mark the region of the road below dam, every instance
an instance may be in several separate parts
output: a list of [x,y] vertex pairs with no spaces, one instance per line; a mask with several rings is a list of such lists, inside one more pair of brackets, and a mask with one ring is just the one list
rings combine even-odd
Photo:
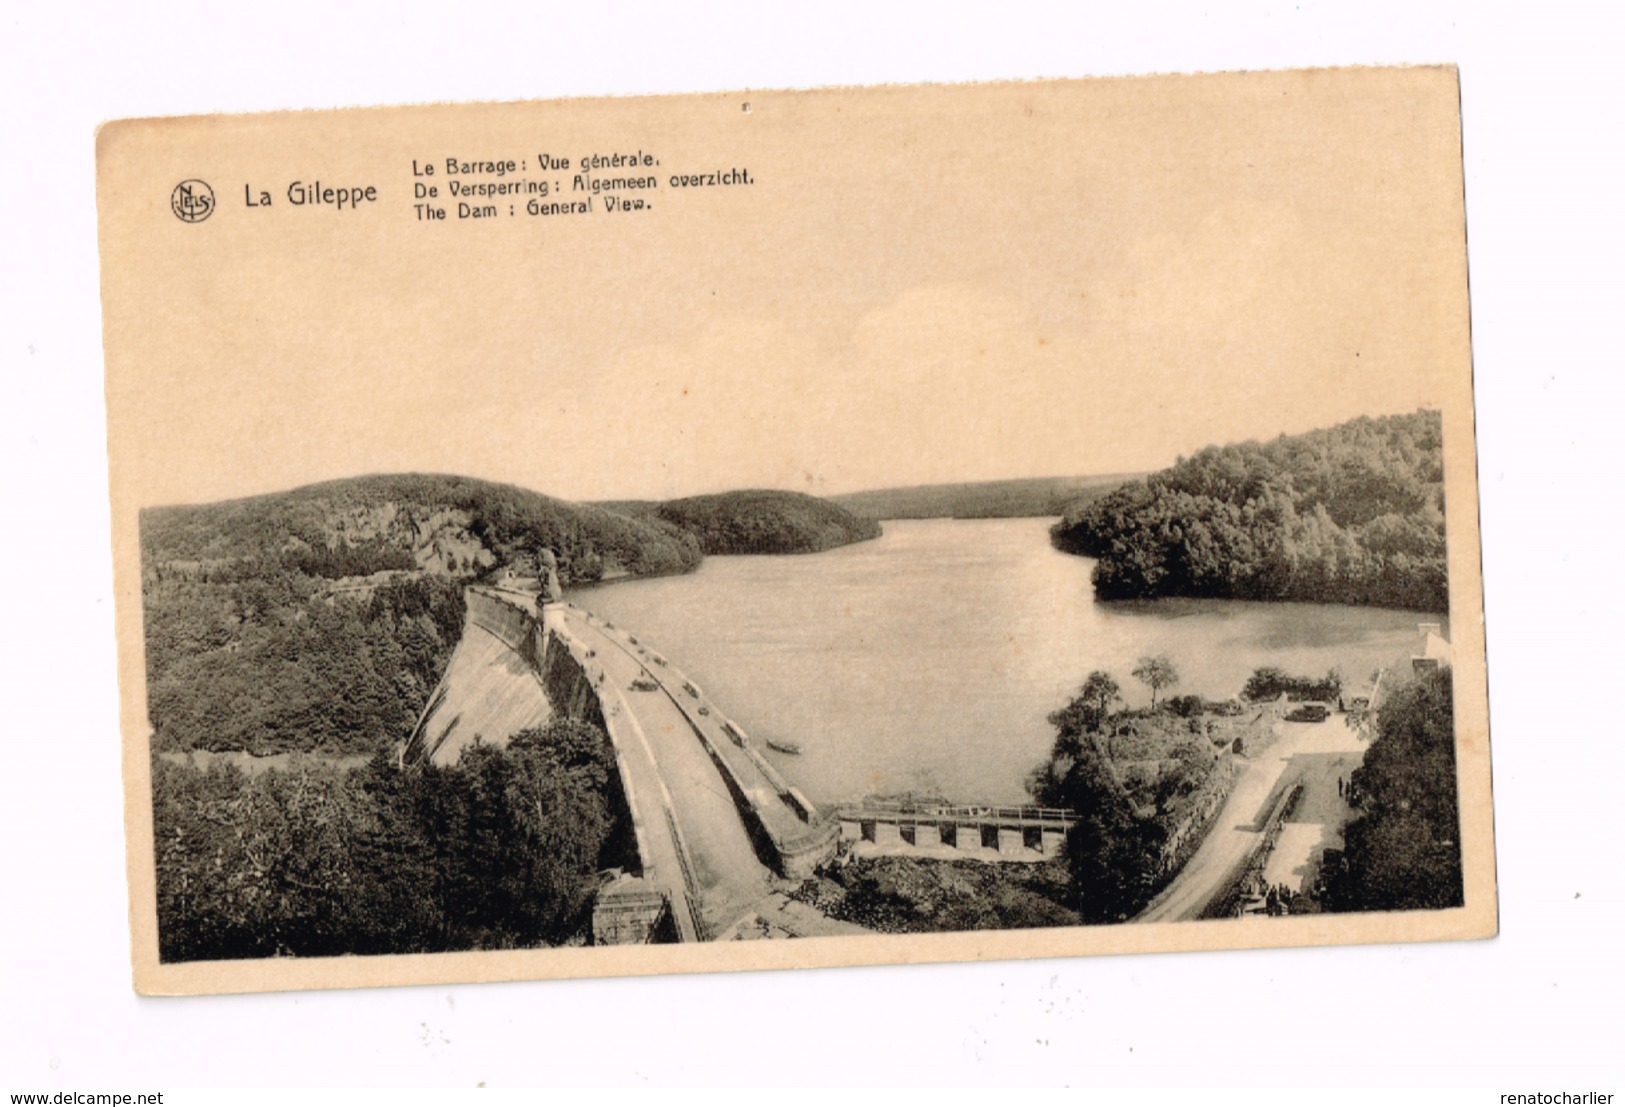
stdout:
[[1293,883],[1295,890],[1303,890],[1302,874],[1329,845],[1341,846],[1340,827],[1351,813],[1342,798],[1338,782],[1347,778],[1363,759],[1365,746],[1344,715],[1336,715],[1322,723],[1277,722],[1280,738],[1268,749],[1251,759],[1205,839],[1168,886],[1136,917],[1139,922],[1168,922],[1202,918],[1264,847],[1268,814],[1291,788],[1302,785],[1308,798],[1286,824],[1290,829],[1270,859],[1279,871],[1276,883]]

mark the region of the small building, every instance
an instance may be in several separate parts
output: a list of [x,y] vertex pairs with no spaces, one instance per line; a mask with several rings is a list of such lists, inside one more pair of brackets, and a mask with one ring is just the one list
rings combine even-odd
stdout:
[[1419,675],[1452,665],[1452,655],[1451,644],[1441,635],[1441,623],[1423,623],[1418,625],[1419,643],[1411,658],[1413,672]]

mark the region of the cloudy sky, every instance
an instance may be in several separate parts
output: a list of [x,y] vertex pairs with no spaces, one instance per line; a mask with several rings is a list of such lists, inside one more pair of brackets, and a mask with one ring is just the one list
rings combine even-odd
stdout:
[[[1445,403],[1466,362],[1465,273],[1454,74],[1440,70],[1362,71],[608,101],[137,124],[103,133],[101,155],[110,415],[115,477],[142,503],[206,501],[371,471],[445,471],[507,481],[568,498],[658,498],[747,486],[831,493],[887,485],[1152,469],[1203,446]],[[651,150],[663,183],[646,212],[421,224],[412,217],[412,166],[457,156],[528,158],[535,178],[535,154]],[[245,207],[242,185],[273,191],[312,177],[378,185],[378,206],[358,213]],[[180,176],[210,178],[223,200],[214,218],[192,227],[172,219],[164,198]],[[751,186],[676,192],[667,175],[748,166]]]

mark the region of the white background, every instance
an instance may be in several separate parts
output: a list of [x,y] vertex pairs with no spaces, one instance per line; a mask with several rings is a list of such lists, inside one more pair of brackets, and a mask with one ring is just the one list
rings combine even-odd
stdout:
[[[596,1083],[984,1083],[1330,1085],[1490,1085],[1502,1090],[1619,1088],[1622,776],[1618,623],[1621,113],[1625,37],[1607,7],[1406,3],[949,7],[943,4],[683,5],[596,4],[507,12],[501,5],[398,3],[350,12],[333,3],[9,6],[0,16],[0,218],[4,226],[0,328],[5,496],[0,793],[0,1089],[27,1090],[324,1084],[496,1086]],[[1461,64],[1502,929],[1490,942],[166,1000],[140,999],[129,988],[93,185],[93,127],[109,117],[362,104],[1445,60]]]

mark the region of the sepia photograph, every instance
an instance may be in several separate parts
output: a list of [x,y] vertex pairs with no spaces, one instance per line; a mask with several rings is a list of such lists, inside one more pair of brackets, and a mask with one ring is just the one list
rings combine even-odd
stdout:
[[1618,791],[1625,745],[1611,737],[1621,277],[1618,16],[1580,5],[1091,3],[537,4],[315,3],[177,8],[72,1],[7,11],[3,270],[7,755],[0,783],[1,1103],[155,1105],[540,1103],[555,1089],[609,1088],[597,1098],[878,1099],[915,1086],[952,1103],[1080,1088],[1090,1104],[1603,1107],[1620,1093]]
[[1457,73],[1421,66],[118,120],[97,136],[108,409],[136,982],[144,992],[185,992],[1491,936],[1496,919]]

